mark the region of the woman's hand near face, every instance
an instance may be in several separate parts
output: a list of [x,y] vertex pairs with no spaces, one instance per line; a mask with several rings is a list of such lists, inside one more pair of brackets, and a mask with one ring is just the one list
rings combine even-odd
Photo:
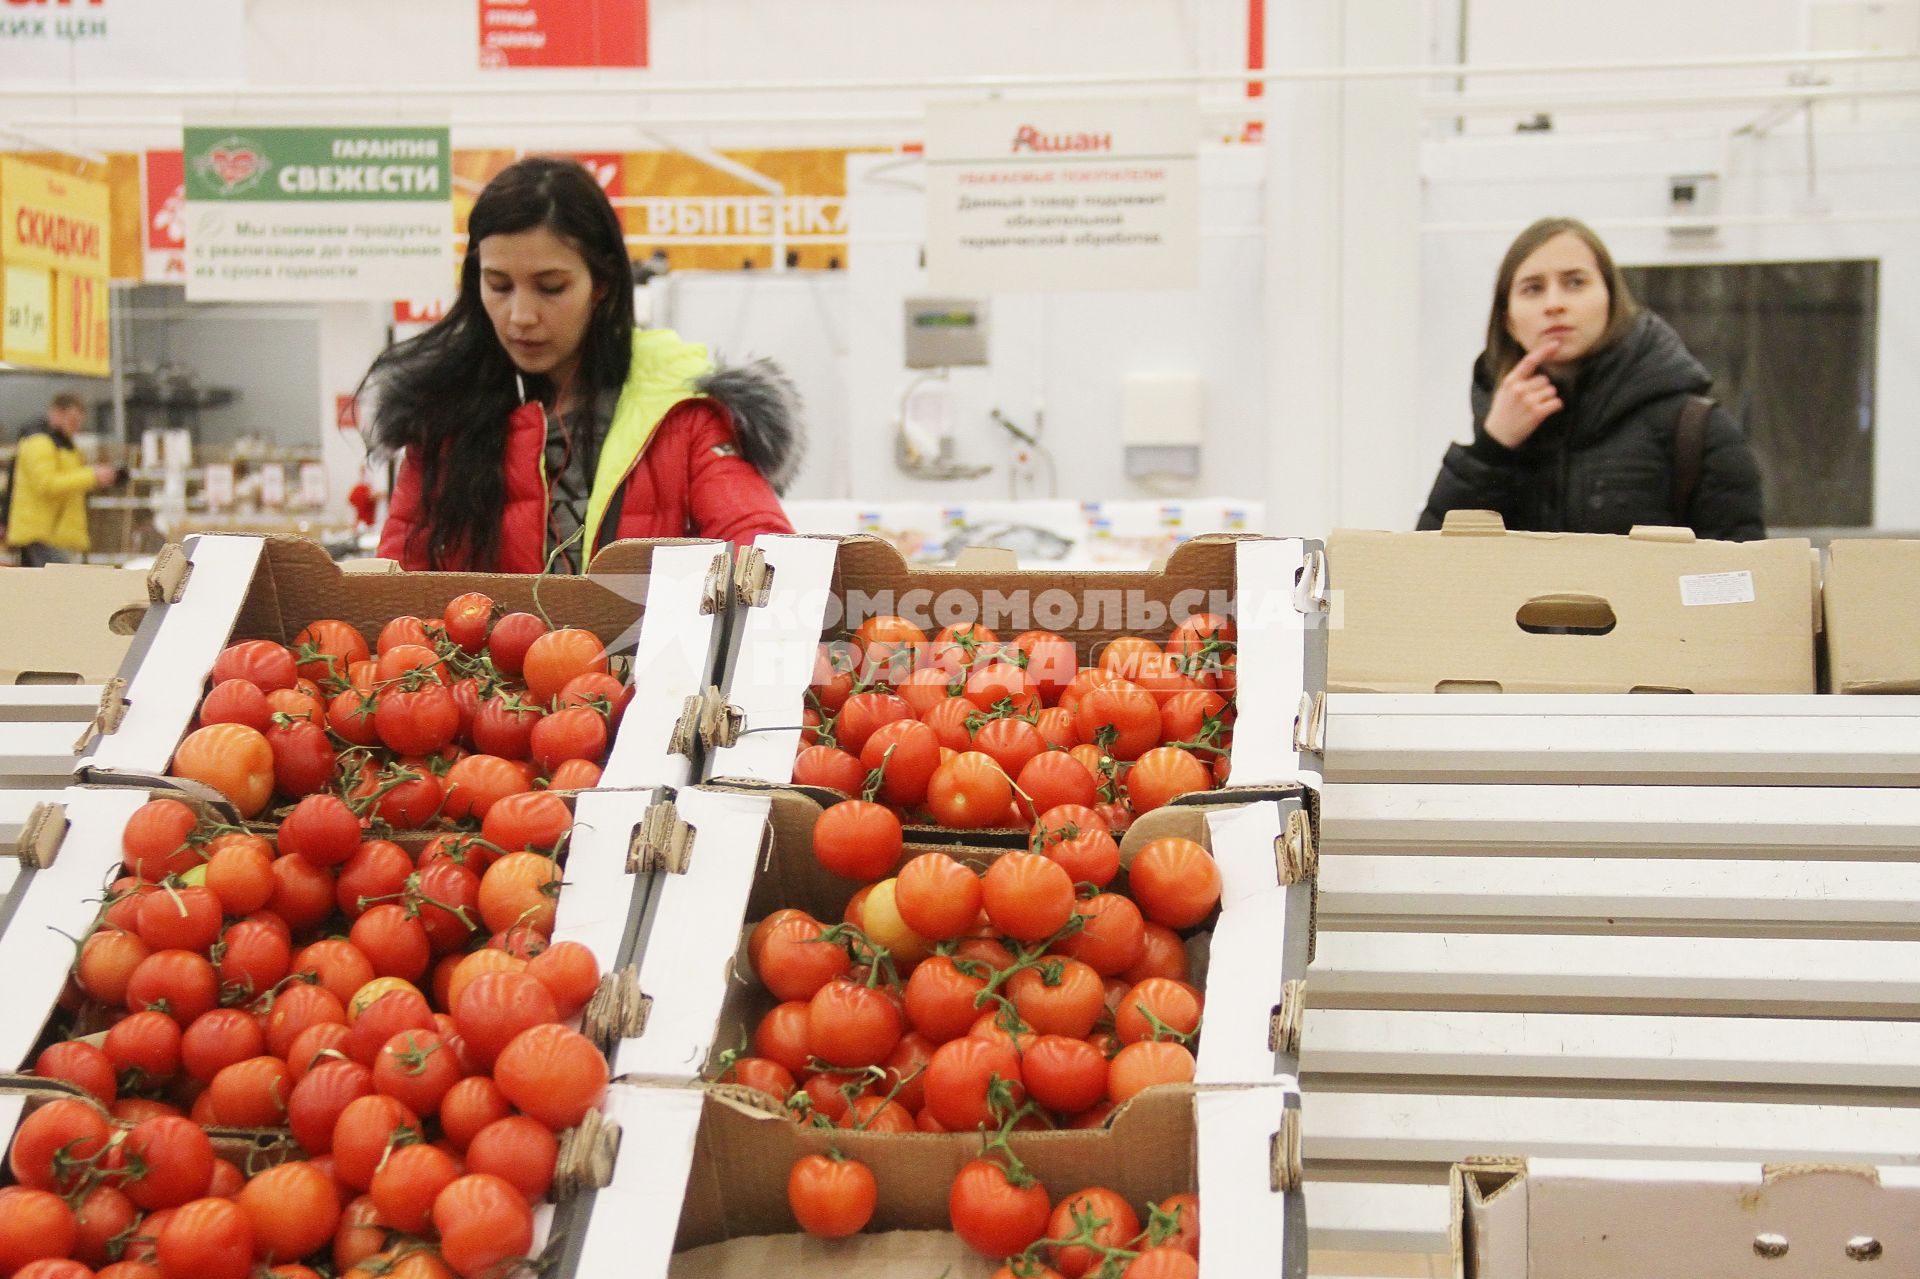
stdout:
[[1557,389],[1548,377],[1538,371],[1541,364],[1552,357],[1559,347],[1558,341],[1548,340],[1526,354],[1505,377],[1496,391],[1484,423],[1484,428],[1489,437],[1508,448],[1516,448],[1530,438],[1545,419],[1564,408]]

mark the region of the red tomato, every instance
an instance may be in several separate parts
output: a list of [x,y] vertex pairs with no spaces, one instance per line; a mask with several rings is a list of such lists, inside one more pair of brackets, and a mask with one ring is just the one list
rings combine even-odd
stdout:
[[1003,1104],[1009,1112],[1025,1098],[1020,1052],[1007,1040],[965,1035],[941,1044],[934,1052],[923,1077],[927,1107],[947,1130],[963,1132],[996,1127],[1000,1121],[993,1095],[995,1082],[1005,1085]]
[[1146,918],[1178,930],[1190,927],[1204,920],[1218,903],[1222,885],[1218,866],[1204,848],[1193,841],[1178,837],[1169,837],[1149,842],[1136,853],[1129,867],[1129,890]]
[[1063,636],[1043,631],[1028,631],[1015,638],[1013,645],[1027,656],[1026,671],[1029,681],[1048,706],[1057,704],[1062,693],[1078,673],[1077,656],[1072,642]]
[[103,1167],[128,1170],[131,1175],[120,1187],[140,1208],[153,1209],[177,1206],[204,1195],[213,1177],[215,1158],[209,1139],[199,1126],[184,1117],[160,1116],[138,1122],[119,1144],[109,1148],[101,1163]]
[[617,730],[635,693],[634,687],[605,672],[588,671],[576,676],[563,687],[555,703],[558,708],[577,706],[594,710],[609,722],[609,731]]
[[460,1177],[441,1191],[432,1208],[432,1223],[441,1236],[441,1256],[464,1279],[490,1274],[501,1262],[526,1255],[533,1246],[533,1214],[526,1201],[510,1183],[492,1174],[475,1173]]
[[1116,759],[1130,762],[1154,747],[1160,739],[1161,724],[1158,704],[1152,693],[1124,679],[1111,679],[1087,692],[1076,708],[1076,726],[1082,741],[1098,745],[1105,743],[1104,749]]
[[1173,1042],[1148,1040],[1125,1045],[1109,1064],[1108,1095],[1116,1105],[1123,1104],[1148,1087],[1169,1083],[1191,1082],[1194,1076],[1195,1064],[1192,1054],[1185,1046]]
[[1029,1045],[1022,1057],[1023,1081],[1029,1097],[1038,1104],[1060,1114],[1075,1114],[1094,1106],[1106,1096],[1109,1063],[1099,1050],[1085,1040],[1043,1034]]
[[226,1068],[266,1053],[266,1041],[263,1029],[255,1018],[237,1008],[217,1008],[196,1019],[183,1033],[180,1048],[181,1061],[189,1077],[209,1084]]
[[[335,1163],[335,1175],[344,1185],[363,1190],[370,1187],[377,1168],[391,1148],[417,1141],[421,1131],[421,1123],[417,1115],[395,1099],[377,1094],[360,1096],[350,1101],[338,1112],[331,1138],[331,1150]],[[317,1068],[302,1085],[321,1073]]]
[[962,695],[981,711],[990,711],[1003,702],[1008,703],[1016,714],[1028,714],[1040,709],[1041,699],[1024,670],[1011,661],[993,661],[977,667],[966,679]]
[[813,1056],[834,1066],[853,1067],[874,1066],[888,1058],[905,1030],[902,1012],[888,992],[843,979],[827,982],[808,1003],[808,1046]]
[[986,976],[970,972],[952,957],[935,955],[916,965],[907,982],[904,998],[908,1018],[918,1032],[937,1044],[965,1036],[981,1012],[973,1001],[987,985]]
[[550,773],[565,762],[580,760],[596,763],[605,758],[609,740],[609,722],[598,711],[580,706],[561,708],[544,717],[533,727],[530,744],[532,759]]
[[277,1127],[285,1122],[291,1085],[287,1063],[277,1056],[261,1055],[224,1067],[214,1077],[207,1094],[222,1125],[252,1128]]
[[110,1107],[117,1098],[117,1081],[113,1064],[101,1048],[83,1041],[75,1040],[54,1043],[40,1053],[34,1063],[32,1073],[43,1078],[63,1080],[84,1090],[103,1107]]
[[271,868],[274,853],[273,846],[263,837],[251,834],[229,833],[217,837],[209,844],[204,885],[218,900],[222,912],[229,916],[242,916],[264,907],[271,898],[274,884]]
[[[1046,1229],[1047,1237],[1057,1239],[1073,1238],[1081,1232],[1083,1222],[1092,1225],[1092,1239],[1100,1247],[1110,1249],[1129,1249],[1141,1229],[1138,1216],[1123,1196],[1105,1187],[1093,1187],[1065,1197],[1054,1208]],[[1087,1246],[1057,1245],[1052,1248],[1054,1264],[1064,1279],[1079,1279],[1101,1263],[1105,1254]]]
[[374,719],[376,731],[387,746],[403,754],[422,755],[437,751],[453,741],[459,730],[460,717],[458,708],[449,689],[439,682],[428,682],[412,689],[404,682],[380,691]]
[[217,684],[202,702],[199,713],[199,724],[231,723],[242,724],[264,733],[272,722],[273,709],[265,693],[251,681],[235,678]]
[[1209,789],[1212,783],[1212,774],[1208,768],[1186,750],[1169,746],[1156,748],[1143,753],[1127,773],[1125,786],[1131,806],[1136,815],[1161,807],[1181,795]]
[[862,752],[869,738],[884,724],[896,721],[910,720],[915,717],[911,706],[898,696],[883,692],[864,692],[850,697],[834,720],[834,735],[841,748],[857,756]]
[[898,683],[924,664],[927,656],[927,637],[922,629],[896,615],[879,615],[866,620],[857,629],[854,639],[861,655],[861,674],[864,681]]
[[964,1166],[952,1184],[949,1196],[950,1219],[956,1233],[972,1248],[990,1257],[1003,1258],[1022,1251],[1044,1236],[1052,1206],[1045,1186],[1029,1177],[1022,1179],[1026,1184],[1014,1184],[1004,1165],[985,1159],[975,1159]]
[[1202,1014],[1202,1000],[1198,991],[1183,982],[1165,978],[1148,978],[1131,987],[1122,997],[1115,1011],[1115,1035],[1123,1044],[1168,1037],[1165,1033],[1169,1031],[1176,1035],[1192,1035],[1199,1027]]
[[505,614],[496,621],[489,636],[488,653],[495,666],[505,675],[521,676],[526,656],[533,643],[540,637],[548,633],[549,628],[537,615],[521,612]]
[[541,635],[532,642],[525,653],[522,672],[533,700],[542,706],[550,706],[568,683],[578,676],[589,673],[605,673],[608,669],[608,659],[602,640],[591,631],[577,628],[562,628]]
[[914,857],[900,868],[894,892],[895,905],[902,919],[918,935],[932,941],[950,939],[970,930],[977,921],[984,896],[980,875],[945,853],[933,852]]
[[809,1154],[796,1161],[790,1171],[787,1186],[788,1202],[803,1231],[820,1238],[841,1238],[860,1232],[870,1221],[877,1202],[877,1184],[870,1168],[856,1160]]
[[851,796],[858,796],[862,791],[868,771],[860,759],[839,748],[823,745],[815,745],[803,748],[796,760],[791,780],[797,785],[827,787]]
[[1098,800],[1098,779],[1074,756],[1062,750],[1046,750],[1032,756],[1014,775],[1017,783],[1016,800],[1025,819],[1030,822],[1040,815],[1063,805],[1089,807]]
[[263,692],[293,688],[299,676],[293,653],[281,645],[267,640],[247,640],[228,646],[216,657],[211,674],[211,682],[216,686],[230,679],[242,679],[253,684]]
[[1023,942],[1038,942],[1057,933],[1074,913],[1074,884],[1060,864],[1038,854],[1015,852],[999,857],[988,869],[983,880],[983,904],[989,919],[998,931]]
[[454,762],[445,776],[443,814],[450,819],[461,820],[471,816],[485,819],[495,805],[507,797],[531,791],[531,783],[525,772],[507,759],[488,754],[475,754]]
[[499,848],[511,852],[523,850],[555,851],[571,828],[572,814],[565,800],[551,793],[529,791],[504,797],[486,811],[482,825],[482,837]]
[[37,1189],[69,1193],[89,1174],[91,1161],[105,1146],[112,1130],[100,1112],[88,1102],[73,1098],[59,1098],[28,1114],[19,1124],[9,1157],[9,1166],[18,1182]]
[[537,1203],[545,1197],[554,1177],[559,1146],[553,1132],[541,1123],[525,1115],[515,1115],[498,1119],[473,1136],[466,1150],[466,1168],[472,1173],[490,1173],[500,1177],[519,1190],[529,1203]]
[[322,682],[347,680],[352,664],[369,659],[371,651],[363,635],[349,623],[333,619],[323,619],[307,625],[295,636],[294,647],[300,677]]
[[1028,764],[1048,748],[1045,740],[1033,725],[1015,717],[988,720],[974,735],[973,748],[992,757],[1008,778],[1017,777]]
[[430,1222],[433,1205],[440,1193],[461,1176],[460,1166],[453,1156],[433,1145],[417,1144],[397,1148],[388,1153],[374,1173],[369,1192],[379,1210],[382,1224],[405,1233],[418,1235],[425,1232]]
[[273,791],[275,772],[274,754],[266,736],[241,724],[214,724],[190,732],[177,749],[170,769],[174,774],[212,786],[234,804],[243,817],[254,817],[265,807]]
[[80,1231],[73,1210],[59,1197],[48,1191],[22,1186],[10,1186],[0,1190],[0,1273],[12,1275],[36,1261],[66,1259],[74,1249]]
[[103,926],[90,935],[82,946],[77,971],[78,981],[83,990],[94,999],[108,1006],[124,1004],[127,986],[135,969],[152,951],[131,931]]
[[551,933],[562,873],[557,863],[551,858],[535,852],[513,852],[488,868],[480,883],[478,901],[481,918],[488,929],[498,933],[520,924],[545,934]]
[[511,1105],[490,1077],[482,1074],[465,1078],[454,1084],[440,1101],[439,1116],[445,1136],[459,1150],[465,1151],[474,1137],[492,1123],[512,1113]]
[[909,807],[919,804],[926,798],[929,780],[939,763],[939,741],[933,730],[917,720],[901,719],[882,724],[867,739],[860,753],[860,762],[865,770],[881,772],[878,797],[886,803],[899,807]]
[[1084,963],[1070,958],[1054,960],[1018,972],[1006,983],[1005,992],[1022,1021],[1037,1034],[1049,1034],[1078,1039],[1085,1037],[1105,1010],[1101,976]]
[[861,800],[847,800],[827,808],[816,822],[813,833],[813,853],[823,868],[836,875],[863,881],[882,879],[898,864],[903,846],[903,834],[899,819],[883,805]]
[[927,807],[942,825],[960,829],[975,829],[1005,824],[1013,792],[1012,784],[1004,770],[989,755],[976,751],[968,751],[941,765],[934,773],[929,786]]
[[551,946],[530,960],[526,972],[544,986],[554,1001],[559,1021],[568,1021],[585,1007],[599,985],[600,975],[599,962],[591,950],[580,942],[564,941]]
[[495,1061],[494,1078],[506,1098],[523,1111],[557,1131],[577,1125],[588,1110],[598,1104],[607,1087],[608,1063],[591,1041],[575,1031],[556,1024],[542,1024],[523,1031],[510,1042]]
[[198,823],[197,813],[187,805],[174,799],[155,799],[141,806],[130,817],[122,835],[123,863],[129,872],[145,881],[157,881],[170,874],[180,874],[200,863],[197,851],[188,842]]
[[479,592],[468,592],[456,597],[447,604],[442,616],[442,622],[447,638],[469,653],[477,653],[485,646],[488,629],[493,619],[495,605],[491,598]]
[[208,960],[201,954],[179,949],[157,950],[143,960],[130,978],[127,994],[128,1006],[134,1010],[153,1009],[165,1012],[183,1027],[217,1005],[219,989],[217,976]]
[[332,1175],[310,1162],[301,1161],[282,1164],[256,1173],[241,1190],[235,1200],[248,1217],[253,1230],[256,1255],[261,1259],[302,1257],[312,1253],[333,1238],[341,1216],[339,1193]]

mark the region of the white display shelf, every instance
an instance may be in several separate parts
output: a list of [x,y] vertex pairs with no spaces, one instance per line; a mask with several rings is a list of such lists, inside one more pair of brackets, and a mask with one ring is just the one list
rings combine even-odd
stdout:
[[1337,693],[1327,695],[1324,712],[1325,779],[1329,782],[1500,782],[1808,786],[1920,786],[1920,696],[1535,694],[1414,695]]
[[1418,783],[1327,784],[1321,791],[1322,849],[1327,854],[1432,854],[1451,853],[1699,858],[1880,860],[1920,858],[1920,788],[1827,786],[1756,789],[1739,786],[1466,785]]

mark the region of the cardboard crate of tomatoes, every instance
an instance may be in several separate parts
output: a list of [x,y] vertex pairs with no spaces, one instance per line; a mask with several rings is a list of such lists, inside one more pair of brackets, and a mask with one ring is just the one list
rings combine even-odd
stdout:
[[[717,824],[699,807],[726,789],[685,788],[649,824],[691,840],[691,858],[756,866],[745,902],[712,900],[700,914],[707,941],[684,952],[689,974],[719,972],[714,956],[744,933],[719,1017],[708,1030],[707,1077],[732,1096],[733,1117],[700,1116],[690,1101],[645,1101],[678,1114],[688,1133],[744,1123],[722,1163],[753,1162],[760,1197],[739,1200],[726,1174],[705,1227],[680,1226],[682,1245],[804,1227],[817,1235],[948,1226],[935,1208],[976,1153],[987,1157],[968,1177],[1004,1199],[1000,1176],[1025,1192],[1017,1139],[1030,1133],[1056,1151],[1080,1151],[1079,1169],[1112,1169],[1131,1159],[1189,1177],[1193,1094],[1288,1086],[1297,1063],[1301,984],[1311,938],[1312,809],[1306,789],[1207,808],[1179,803],[1145,815],[1117,842],[1091,811],[1074,818],[1081,830],[1028,848],[982,848],[969,832],[918,831],[904,844],[896,830],[862,849],[865,865],[848,865],[828,817],[860,801],[831,802],[791,787],[761,787],[728,795],[733,807],[757,806],[765,820]],[[1073,1172],[1049,1192],[1024,1193],[1025,1224],[975,1234],[955,1219],[965,1244],[997,1264],[1074,1228],[1073,1190],[1113,1191],[1091,1172]],[[804,1189],[784,1212],[768,1198],[768,1177],[812,1183],[799,1161],[845,1142],[878,1161],[846,1175],[809,1161],[808,1170],[891,1184],[893,1210],[869,1221],[879,1190],[817,1217]],[[1157,1242],[1148,1226],[1116,1216],[1101,1241],[1117,1253],[1148,1253]],[[1194,1273],[1159,1253],[1136,1273]],[[647,1082],[685,1083],[678,1062]],[[622,1075],[641,1083],[645,1064],[622,1058]],[[589,1239],[608,1208],[589,1208]],[[712,1180],[696,1171],[689,1196]],[[1170,1124],[1187,1144],[1168,1146]]]
[[630,852],[652,793],[597,791],[571,797],[523,786],[438,829],[394,830],[377,806],[326,788],[285,807],[275,823],[240,823],[227,805],[170,792],[74,788],[68,792],[50,866],[23,874],[11,928],[0,934],[9,1063],[86,1095],[38,1098],[5,1117],[15,1188],[0,1192],[0,1272],[73,1275],[126,1262],[116,1276],[253,1276],[259,1263],[322,1264],[352,1275],[488,1275],[544,1246],[549,1225],[581,1186],[604,1176],[617,1135],[599,1113],[611,1070],[604,1050],[646,1035],[649,1003],[630,976],[665,869]]
[[1020,572],[1007,560],[947,569],[910,568],[891,545],[874,538],[762,537],[739,561],[732,635],[720,681],[728,713],[713,720],[707,777],[821,785],[857,795],[884,758],[889,767],[875,797],[915,821],[973,830],[1024,829],[1036,814],[1062,802],[1102,808],[1114,826],[1185,793],[1294,783],[1318,777],[1317,732],[1312,709],[1325,672],[1325,564],[1317,545],[1296,539],[1207,537],[1183,544],[1157,572]]
[[[239,793],[242,810],[263,808],[267,771],[278,794],[299,796],[325,768],[322,754],[365,748],[369,791],[395,780],[384,766],[391,760],[424,760],[461,750],[533,768],[541,778],[566,765],[562,786],[639,787],[682,783],[692,775],[698,700],[707,687],[722,618],[715,603],[727,564],[725,544],[706,542],[618,542],[598,554],[585,578],[391,572],[387,561],[346,572],[316,544],[296,539],[203,535],[164,551],[149,579],[150,606],[123,671],[124,694],[104,709],[80,772],[88,781],[123,782],[157,778],[180,766]],[[432,808],[425,785],[388,792],[388,805]],[[255,734],[269,738],[271,766]]]
[[582,1200],[586,1225],[557,1255],[561,1276],[626,1273],[648,1279],[717,1279],[746,1273],[799,1279],[885,1279],[904,1274],[946,1275],[951,1279],[1178,1279],[1305,1278],[1307,1257],[1305,1208],[1299,1189],[1298,1092],[1289,1079],[1249,1088],[1161,1087],[1142,1093],[1101,1129],[899,1136],[794,1123],[770,1098],[741,1088],[665,1089],[613,1085],[607,1106],[627,1130],[650,1133],[645,1149],[621,1147],[608,1184]]

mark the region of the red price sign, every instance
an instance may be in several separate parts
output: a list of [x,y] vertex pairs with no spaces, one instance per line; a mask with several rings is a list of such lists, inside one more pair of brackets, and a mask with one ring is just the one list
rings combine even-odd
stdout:
[[479,62],[485,68],[544,67],[644,67],[648,65],[648,0],[479,0]]

